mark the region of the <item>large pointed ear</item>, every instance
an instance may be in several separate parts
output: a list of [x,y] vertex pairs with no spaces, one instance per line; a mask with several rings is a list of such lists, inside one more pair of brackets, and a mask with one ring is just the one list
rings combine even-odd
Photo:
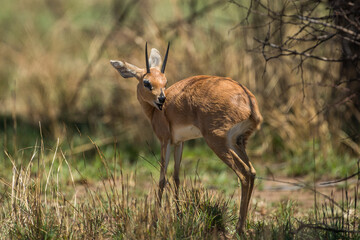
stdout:
[[129,63],[115,60],[110,60],[111,65],[120,73],[122,77],[127,78],[135,77],[136,78],[139,80],[141,80],[143,76],[144,72],[144,69],[139,68]]
[[156,68],[160,69],[160,64],[161,66],[162,60],[160,54],[158,50],[154,48],[152,48],[151,51],[149,59],[149,62],[150,68]]

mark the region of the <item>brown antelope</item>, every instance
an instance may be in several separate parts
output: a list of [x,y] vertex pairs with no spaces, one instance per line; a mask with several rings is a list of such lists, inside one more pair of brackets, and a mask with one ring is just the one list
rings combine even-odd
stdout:
[[252,132],[260,127],[262,120],[256,99],[248,89],[239,83],[227,77],[208,76],[204,75],[191,77],[177,82],[166,89],[167,80],[164,73],[168,56],[169,44],[163,63],[158,50],[153,48],[148,59],[147,47],[146,43],[145,50],[146,69],[140,68],[126,62],[110,60],[111,65],[125,78],[135,77],[139,82],[137,86],[137,98],[145,113],[152,125],[154,131],[161,143],[161,167],[159,185],[158,198],[160,205],[163,191],[166,182],[165,178],[171,150],[170,146],[174,145],[174,154],[175,166],[173,176],[176,192],[176,198],[179,185],[179,171],[183,148],[183,142],[192,139],[203,137],[208,145],[222,161],[234,171],[240,180],[242,188],[241,193],[240,214],[237,226],[237,230],[239,234],[243,232],[250,199],[253,190],[256,171],[250,162],[245,150],[246,142]]

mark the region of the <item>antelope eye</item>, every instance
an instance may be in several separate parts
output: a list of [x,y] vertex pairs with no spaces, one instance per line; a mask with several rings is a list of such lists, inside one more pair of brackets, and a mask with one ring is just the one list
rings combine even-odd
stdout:
[[153,88],[149,80],[145,79],[143,82],[144,86],[145,87],[149,89],[149,90],[153,90],[151,89]]

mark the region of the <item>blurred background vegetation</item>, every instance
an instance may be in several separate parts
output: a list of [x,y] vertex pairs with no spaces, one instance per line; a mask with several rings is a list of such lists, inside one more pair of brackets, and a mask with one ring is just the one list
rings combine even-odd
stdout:
[[[122,161],[131,165],[145,165],[149,168],[157,161],[159,149],[157,141],[136,99],[136,79],[122,79],[109,63],[110,59],[121,59],[144,68],[144,50],[145,42],[164,53],[169,40],[171,45],[166,75],[170,85],[184,78],[199,74],[226,76],[233,78],[248,87],[257,98],[264,120],[261,130],[250,140],[249,153],[261,175],[274,174],[293,176],[304,176],[316,170],[318,177],[339,177],[351,174],[355,171],[359,153],[360,113],[355,101],[334,102],[339,90],[349,87],[345,84],[334,84],[344,79],[343,63],[339,61],[321,61],[311,58],[304,62],[302,56],[292,55],[267,61],[260,39],[274,39],[279,42],[302,27],[298,24],[286,24],[278,31],[269,33],[271,14],[256,1],[238,1],[156,0],[152,1],[112,0],[82,0],[78,1],[60,0],[21,0],[17,1],[4,1],[0,9],[0,142],[3,149],[0,154],[0,178],[9,176],[4,169],[12,169],[9,157],[20,163],[30,158],[34,148],[44,142],[45,153],[53,154],[57,139],[72,166],[94,166],[85,176],[97,175],[102,164],[89,138],[98,144],[105,155],[119,154]],[[188,142],[185,149],[183,168],[194,173],[197,160],[212,159],[199,162],[204,171],[221,173],[227,169],[206,147],[202,140]],[[272,8],[278,10],[285,9],[290,16],[300,9],[305,15],[320,16],[332,11],[328,2],[278,0],[270,4]],[[335,58],[342,55],[342,42],[335,38],[316,48],[315,53]],[[309,44],[305,41],[296,43],[299,48],[306,48]],[[283,8],[291,3],[293,8]]]

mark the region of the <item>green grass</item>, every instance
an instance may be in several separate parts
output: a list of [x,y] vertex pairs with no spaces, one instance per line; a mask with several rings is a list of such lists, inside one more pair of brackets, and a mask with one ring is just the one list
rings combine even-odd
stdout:
[[[159,176],[159,169],[160,147],[156,141],[135,146],[124,136],[112,137],[112,129],[105,125],[101,125],[90,127],[86,125],[73,125],[73,127],[66,127],[66,133],[59,140],[59,147],[64,157],[74,170],[74,182],[96,182],[107,176],[107,171],[103,166],[105,161],[108,165],[109,171],[116,171],[121,168],[126,169],[127,173],[133,172],[142,177],[138,181],[149,181],[156,182]],[[316,179],[333,179],[346,177],[356,172],[357,166],[356,159],[346,154],[340,155],[334,149],[330,148],[325,152],[320,150],[319,143],[314,145],[310,142],[300,147],[296,152],[286,151],[279,159],[276,155],[250,156],[252,162],[257,171],[257,176],[264,177],[280,176],[295,177],[304,177],[311,182],[315,173]],[[1,129],[3,133],[0,142],[6,151],[1,153],[0,163],[3,169],[0,173],[0,177],[11,180],[12,166],[9,155],[18,166],[26,166],[34,153],[38,153],[46,159],[52,159],[58,140],[53,138],[46,127],[42,127],[40,135],[40,127],[28,125],[21,121],[17,123],[17,133],[14,132],[11,119],[3,120],[5,128]],[[188,177],[193,179],[198,176],[206,188],[216,189],[230,196],[238,187],[238,182],[234,173],[208,148],[203,140],[194,140],[185,143],[180,178]],[[64,165],[64,160],[54,161],[54,170],[61,166],[64,179],[69,179],[70,172]],[[257,144],[257,138],[253,138],[249,144],[250,149]],[[48,171],[50,164],[42,163],[41,167]],[[169,165],[168,176],[173,170],[172,160]],[[34,175],[37,170],[37,164],[32,169]],[[94,143],[99,145],[99,152],[95,147]],[[314,150],[315,158],[316,167],[314,167]]]

